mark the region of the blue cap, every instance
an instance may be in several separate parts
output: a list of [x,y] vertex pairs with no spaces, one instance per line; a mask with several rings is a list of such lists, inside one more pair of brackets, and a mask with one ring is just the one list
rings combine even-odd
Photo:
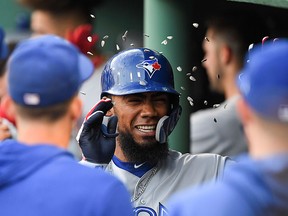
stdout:
[[8,47],[6,43],[5,42],[5,34],[4,30],[0,27],[0,59],[5,59],[8,55]]
[[25,40],[18,45],[10,57],[8,64],[8,91],[14,101],[19,104],[24,106],[43,107],[54,105],[68,100],[74,96],[78,91],[82,83],[92,75],[94,68],[92,62],[85,56],[73,45],[67,41],[57,36],[51,35],[46,35]]
[[288,122],[288,39],[279,39],[276,43],[269,42],[262,47],[259,45],[250,52],[249,61],[243,68],[237,81],[238,86],[244,98],[251,108],[262,117],[272,120],[283,122]]

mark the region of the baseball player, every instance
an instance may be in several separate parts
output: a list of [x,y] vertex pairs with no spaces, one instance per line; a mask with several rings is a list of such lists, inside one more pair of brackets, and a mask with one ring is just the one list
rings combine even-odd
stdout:
[[[288,39],[280,39],[274,43],[270,42],[262,47],[260,45],[252,50],[250,57],[237,81],[241,94],[241,98],[237,104],[238,111],[244,126],[245,132],[249,141],[249,154],[241,155],[238,159],[237,166],[232,166],[229,170],[229,175],[224,176],[223,181],[216,184],[192,189],[176,195],[169,205],[171,216],[188,216],[192,215],[203,216],[209,215],[218,216],[284,216],[288,215],[288,132],[288,76],[287,72],[288,68]],[[209,202],[209,208],[206,207]]]
[[170,63],[162,54],[147,48],[135,48],[117,53],[106,64],[101,76],[102,92],[100,102],[93,107],[86,117],[77,137],[83,153],[83,164],[103,167],[106,171],[115,175],[126,185],[131,194],[131,200],[134,206],[135,215],[141,215],[160,216],[167,215],[166,202],[171,195],[190,186],[194,186],[209,181],[216,181],[222,177],[229,158],[213,154],[194,155],[181,153],[168,148],[168,137],[176,125],[181,113],[181,107],[179,103],[179,94],[174,88],[173,72]]
[[[93,63],[70,43],[53,35],[45,35],[22,41],[17,46],[11,55],[8,62],[8,94],[3,98],[4,108],[10,112],[15,118],[17,123],[18,135],[17,139],[8,139],[0,143],[0,156],[1,160],[0,167],[0,207],[1,215],[17,216],[21,215],[38,216],[94,216],[106,216],[133,215],[129,194],[124,185],[116,178],[100,170],[96,170],[80,165],[76,159],[66,150],[68,146],[72,128],[76,121],[80,117],[82,104],[78,94],[79,89],[83,82],[89,78],[93,71]],[[78,185],[79,181],[83,184]]]

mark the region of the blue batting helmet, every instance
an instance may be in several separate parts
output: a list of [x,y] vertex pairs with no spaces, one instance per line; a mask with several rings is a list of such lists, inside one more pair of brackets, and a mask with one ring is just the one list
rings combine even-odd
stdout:
[[103,70],[101,79],[102,91],[101,97],[102,97],[108,94],[115,95],[123,95],[150,92],[165,92],[173,95],[179,97],[179,93],[174,88],[174,80],[173,71],[168,60],[160,53],[147,48],[135,48],[123,51],[115,55],[108,61]]

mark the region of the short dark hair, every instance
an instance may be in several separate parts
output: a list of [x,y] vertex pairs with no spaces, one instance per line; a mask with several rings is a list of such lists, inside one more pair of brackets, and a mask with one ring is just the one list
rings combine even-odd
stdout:
[[64,116],[67,112],[70,105],[73,99],[70,99],[66,101],[58,104],[42,108],[30,106],[23,106],[16,103],[16,110],[17,112],[22,118],[32,120],[37,120],[49,122],[53,122],[59,119]]
[[92,22],[92,18],[90,16],[94,9],[100,5],[103,1],[104,0],[51,0],[18,0],[20,4],[29,8],[33,10],[42,10],[47,11],[55,15],[60,15],[66,12],[73,11],[77,11],[83,15],[89,24]]
[[206,21],[206,28],[212,29],[215,33],[221,37],[229,46],[237,57],[239,62],[244,60],[246,54],[250,44],[255,44],[261,42],[262,38],[268,34],[268,28],[262,17],[254,12],[239,10],[233,10],[229,9],[231,10],[222,11],[209,17]]

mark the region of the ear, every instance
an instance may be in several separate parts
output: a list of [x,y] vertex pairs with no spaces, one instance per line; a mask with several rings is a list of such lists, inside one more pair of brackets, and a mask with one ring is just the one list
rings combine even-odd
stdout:
[[232,51],[230,47],[226,44],[221,44],[220,47],[220,57],[222,64],[227,64],[231,61],[232,57]]
[[240,97],[237,102],[237,109],[238,113],[243,125],[245,125],[251,121],[252,119],[252,111],[251,109],[246,102],[242,97]]
[[70,112],[71,118],[73,122],[77,122],[77,121],[80,117],[82,113],[82,102],[79,96],[76,96],[72,99],[70,107]]
[[0,103],[1,108],[5,114],[10,119],[16,120],[14,119],[16,119],[15,104],[12,99],[8,94],[5,94],[1,99],[1,105]]

